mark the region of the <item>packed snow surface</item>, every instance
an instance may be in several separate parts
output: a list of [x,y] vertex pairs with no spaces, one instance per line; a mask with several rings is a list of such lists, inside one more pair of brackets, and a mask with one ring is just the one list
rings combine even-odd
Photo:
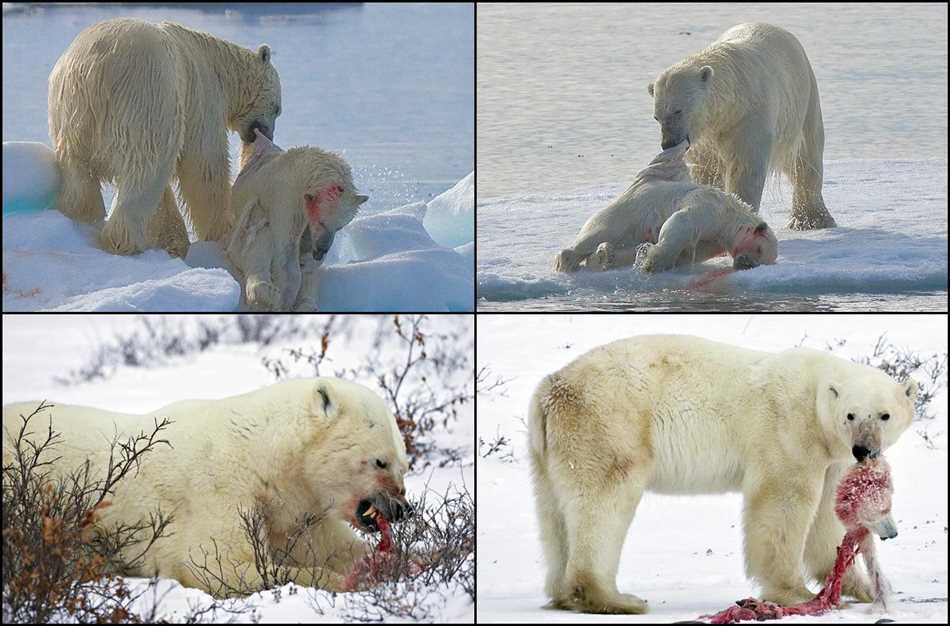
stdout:
[[[126,257],[107,254],[95,246],[96,228],[77,223],[54,210],[3,215],[3,311],[51,310],[92,311],[234,311],[239,307],[240,287],[228,271],[217,243],[196,242],[184,261],[157,249]],[[341,312],[374,311],[471,311],[474,305],[473,261],[470,247],[457,250],[440,245],[429,235],[422,220],[433,203],[438,211],[452,211],[446,207],[472,205],[475,191],[470,184],[462,194],[457,185],[428,203],[419,202],[354,220],[338,234],[322,268],[318,310]],[[442,233],[452,242],[472,235],[463,220],[441,222]]]

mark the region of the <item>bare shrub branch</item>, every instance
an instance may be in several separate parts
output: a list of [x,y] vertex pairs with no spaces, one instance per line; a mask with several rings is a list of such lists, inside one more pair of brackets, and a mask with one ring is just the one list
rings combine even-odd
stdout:
[[[21,423],[14,432],[6,431],[4,445],[10,452],[2,466],[2,544],[4,622],[42,623],[53,621],[137,623],[140,619],[129,608],[141,594],[133,594],[123,580],[114,576],[124,570],[134,569],[157,539],[164,536],[171,519],[159,511],[137,525],[101,525],[100,514],[107,506],[117,484],[138,468],[141,458],[157,446],[168,442],[158,436],[170,422],[156,422],[154,430],[121,440],[116,436],[109,450],[109,460],[103,477],[95,477],[89,461],[66,473],[54,473],[53,465],[63,460],[55,454],[56,447],[63,443],[61,435],[53,430],[51,415],[45,432],[34,433],[31,429],[38,414],[55,408],[44,402],[26,416],[21,415]],[[145,545],[131,561],[123,559],[122,554],[140,542]]]

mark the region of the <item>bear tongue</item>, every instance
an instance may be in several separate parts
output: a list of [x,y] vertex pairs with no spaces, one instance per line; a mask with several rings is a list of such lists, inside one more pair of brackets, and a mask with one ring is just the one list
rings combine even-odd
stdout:
[[389,522],[380,514],[375,515],[375,521],[381,535],[380,541],[377,546],[377,552],[384,553],[391,552],[393,545],[393,536]]

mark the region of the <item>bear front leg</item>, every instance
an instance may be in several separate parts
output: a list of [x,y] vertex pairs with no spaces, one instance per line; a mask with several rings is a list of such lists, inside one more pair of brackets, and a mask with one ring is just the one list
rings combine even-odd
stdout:
[[649,247],[646,254],[646,259],[642,266],[642,270],[646,272],[660,272],[674,268],[682,255],[690,253],[691,249],[699,242],[695,240],[694,230],[686,209],[681,209],[676,212],[663,224],[656,244]]
[[584,259],[572,249],[568,248],[563,250],[556,255],[554,263],[554,272],[572,273],[578,271],[581,261]]
[[823,475],[810,468],[786,468],[781,475],[771,476],[745,486],[744,507],[745,558],[747,574],[762,585],[762,599],[788,606],[811,600],[815,596],[806,587],[803,575],[803,556],[807,534],[819,504]]
[[[824,583],[836,560],[837,548],[845,534],[845,528],[834,513],[835,492],[841,477],[847,470],[849,463],[837,463],[829,466],[825,473],[821,497],[817,513],[808,534],[804,556],[806,570],[819,584]],[[858,567],[851,566],[843,576],[842,589],[843,594],[852,596],[863,602],[870,602],[873,598],[871,585]]]
[[727,164],[725,180],[726,191],[733,193],[752,207],[757,214],[759,209],[764,186],[769,170],[769,163],[773,142],[773,135],[766,122],[757,116],[748,116],[733,132],[732,150],[732,160]]
[[319,271],[319,266],[310,254],[304,254],[301,260],[301,286],[295,303],[293,309],[297,312],[312,312],[317,311],[318,307]]

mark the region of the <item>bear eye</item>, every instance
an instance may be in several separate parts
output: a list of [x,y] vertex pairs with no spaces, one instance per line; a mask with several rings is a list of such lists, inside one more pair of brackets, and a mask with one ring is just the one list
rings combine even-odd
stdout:
[[384,461],[380,459],[376,459],[375,462],[376,466],[381,469],[386,469],[389,465]]
[[678,110],[674,112],[673,115],[678,115],[682,113],[682,110]]
[[847,419],[850,421],[852,421],[855,419],[855,415],[852,413],[848,413],[847,415]]
[[887,421],[890,417],[891,416],[887,413],[885,413],[880,416],[881,420]]
[[757,249],[757,254],[761,254],[762,252],[762,250],[761,246],[758,246]]

